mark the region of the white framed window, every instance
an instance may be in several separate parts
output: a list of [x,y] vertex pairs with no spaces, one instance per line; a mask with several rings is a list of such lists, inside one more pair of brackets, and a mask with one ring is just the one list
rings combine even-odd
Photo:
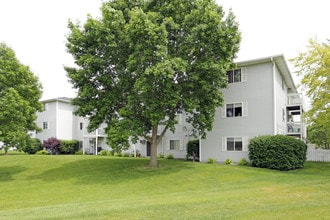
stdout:
[[182,142],[183,143],[181,139],[179,138],[172,138],[174,139],[167,140],[167,144],[168,142],[166,149],[167,150],[173,151],[178,150],[176,151],[180,150],[183,150],[183,146]]
[[240,69],[236,69],[228,71],[227,70],[228,82],[229,83],[246,82],[247,80],[247,73],[246,68],[238,68]]
[[48,129],[49,125],[48,127],[48,122],[43,122],[43,127],[44,131],[46,129]]
[[231,103],[225,104],[225,105],[222,109],[222,118],[240,117],[247,117],[248,113],[248,111],[247,106],[248,108],[247,102],[237,102],[235,103]]
[[176,113],[175,120],[176,120],[178,125],[182,125],[183,123],[183,114],[181,113],[177,114]]
[[222,151],[234,151],[238,152],[247,151],[248,149],[248,138],[246,137],[223,137],[222,140]]

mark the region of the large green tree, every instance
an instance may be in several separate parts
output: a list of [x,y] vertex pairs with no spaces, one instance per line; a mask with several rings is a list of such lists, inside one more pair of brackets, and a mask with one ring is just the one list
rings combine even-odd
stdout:
[[41,85],[39,82],[37,77],[30,71],[28,67],[20,63],[16,57],[14,51],[9,47],[3,43],[0,43],[0,140],[5,144],[6,148],[11,147],[15,147],[22,148],[28,144],[30,144],[30,137],[27,132],[30,131],[39,130],[35,122],[36,118],[36,112],[42,110],[42,104],[38,101],[41,97]]
[[309,134],[310,141],[320,144],[323,146],[329,146],[330,142],[330,41],[323,43],[319,42],[316,40],[311,39],[307,48],[307,51],[299,53],[299,55],[295,58],[292,61],[296,69],[297,74],[302,76],[301,83],[311,101],[310,109],[305,114],[307,120],[310,125]]
[[82,26],[78,23],[69,22],[70,31],[67,37],[67,49],[74,57],[77,67],[65,67],[73,85],[78,91],[78,96],[73,100],[73,104],[78,106],[77,115],[90,117],[89,129],[93,130],[103,122],[107,122],[108,143],[115,149],[127,148],[130,141],[135,142],[141,135],[151,142],[151,155],[150,166],[157,167],[157,147],[167,129],[174,131],[176,122],[176,114],[184,112],[188,115],[187,121],[191,123],[199,134],[203,134],[207,130],[211,130],[216,108],[222,105],[223,99],[220,89],[227,86],[227,80],[226,71],[233,66],[233,60],[239,48],[240,35],[234,15],[230,12],[226,16],[221,6],[217,5],[214,0],[115,0],[103,3],[101,8],[102,16],[97,19],[88,16],[86,23]]

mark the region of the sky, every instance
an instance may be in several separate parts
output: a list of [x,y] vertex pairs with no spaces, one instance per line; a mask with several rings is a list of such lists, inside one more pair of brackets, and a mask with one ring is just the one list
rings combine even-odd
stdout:
[[[54,0],[0,0],[0,42],[4,42],[14,50],[21,63],[29,66],[32,72],[38,76],[43,88],[42,100],[58,97],[74,97],[76,94],[68,80],[64,66],[73,66],[73,59],[66,51],[65,44],[68,31],[67,25],[69,19],[83,23],[89,14],[95,17],[99,16],[99,9],[103,0],[68,0],[64,1]],[[330,2],[323,0],[278,0],[274,1],[256,0],[216,0],[218,4],[223,6],[226,13],[231,8],[239,24],[239,28],[242,34],[242,39],[239,52],[236,61],[246,60],[282,54],[288,59],[295,57],[301,52],[305,51],[308,44],[308,40],[312,38],[324,42],[330,38],[330,30],[329,26],[330,16],[329,10]],[[293,67],[289,61],[287,62],[297,84],[300,79],[295,76]]]

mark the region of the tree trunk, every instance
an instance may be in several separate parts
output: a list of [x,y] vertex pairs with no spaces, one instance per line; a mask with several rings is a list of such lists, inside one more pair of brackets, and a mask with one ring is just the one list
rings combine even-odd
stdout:
[[152,168],[156,168],[158,167],[157,158],[157,135],[158,125],[154,126],[152,128],[151,147],[150,162],[151,169]]

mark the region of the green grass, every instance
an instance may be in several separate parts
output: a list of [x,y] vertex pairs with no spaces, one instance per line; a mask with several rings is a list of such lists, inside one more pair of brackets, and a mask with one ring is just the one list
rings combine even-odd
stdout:
[[304,169],[286,172],[282,172],[263,169],[227,165],[195,163],[183,161],[159,159],[160,169],[152,169],[148,168],[149,160],[141,158],[123,158],[94,156],[72,155],[51,156],[47,155],[9,155],[0,157],[0,219],[152,219],[329,219],[330,207],[330,163],[306,163]]

